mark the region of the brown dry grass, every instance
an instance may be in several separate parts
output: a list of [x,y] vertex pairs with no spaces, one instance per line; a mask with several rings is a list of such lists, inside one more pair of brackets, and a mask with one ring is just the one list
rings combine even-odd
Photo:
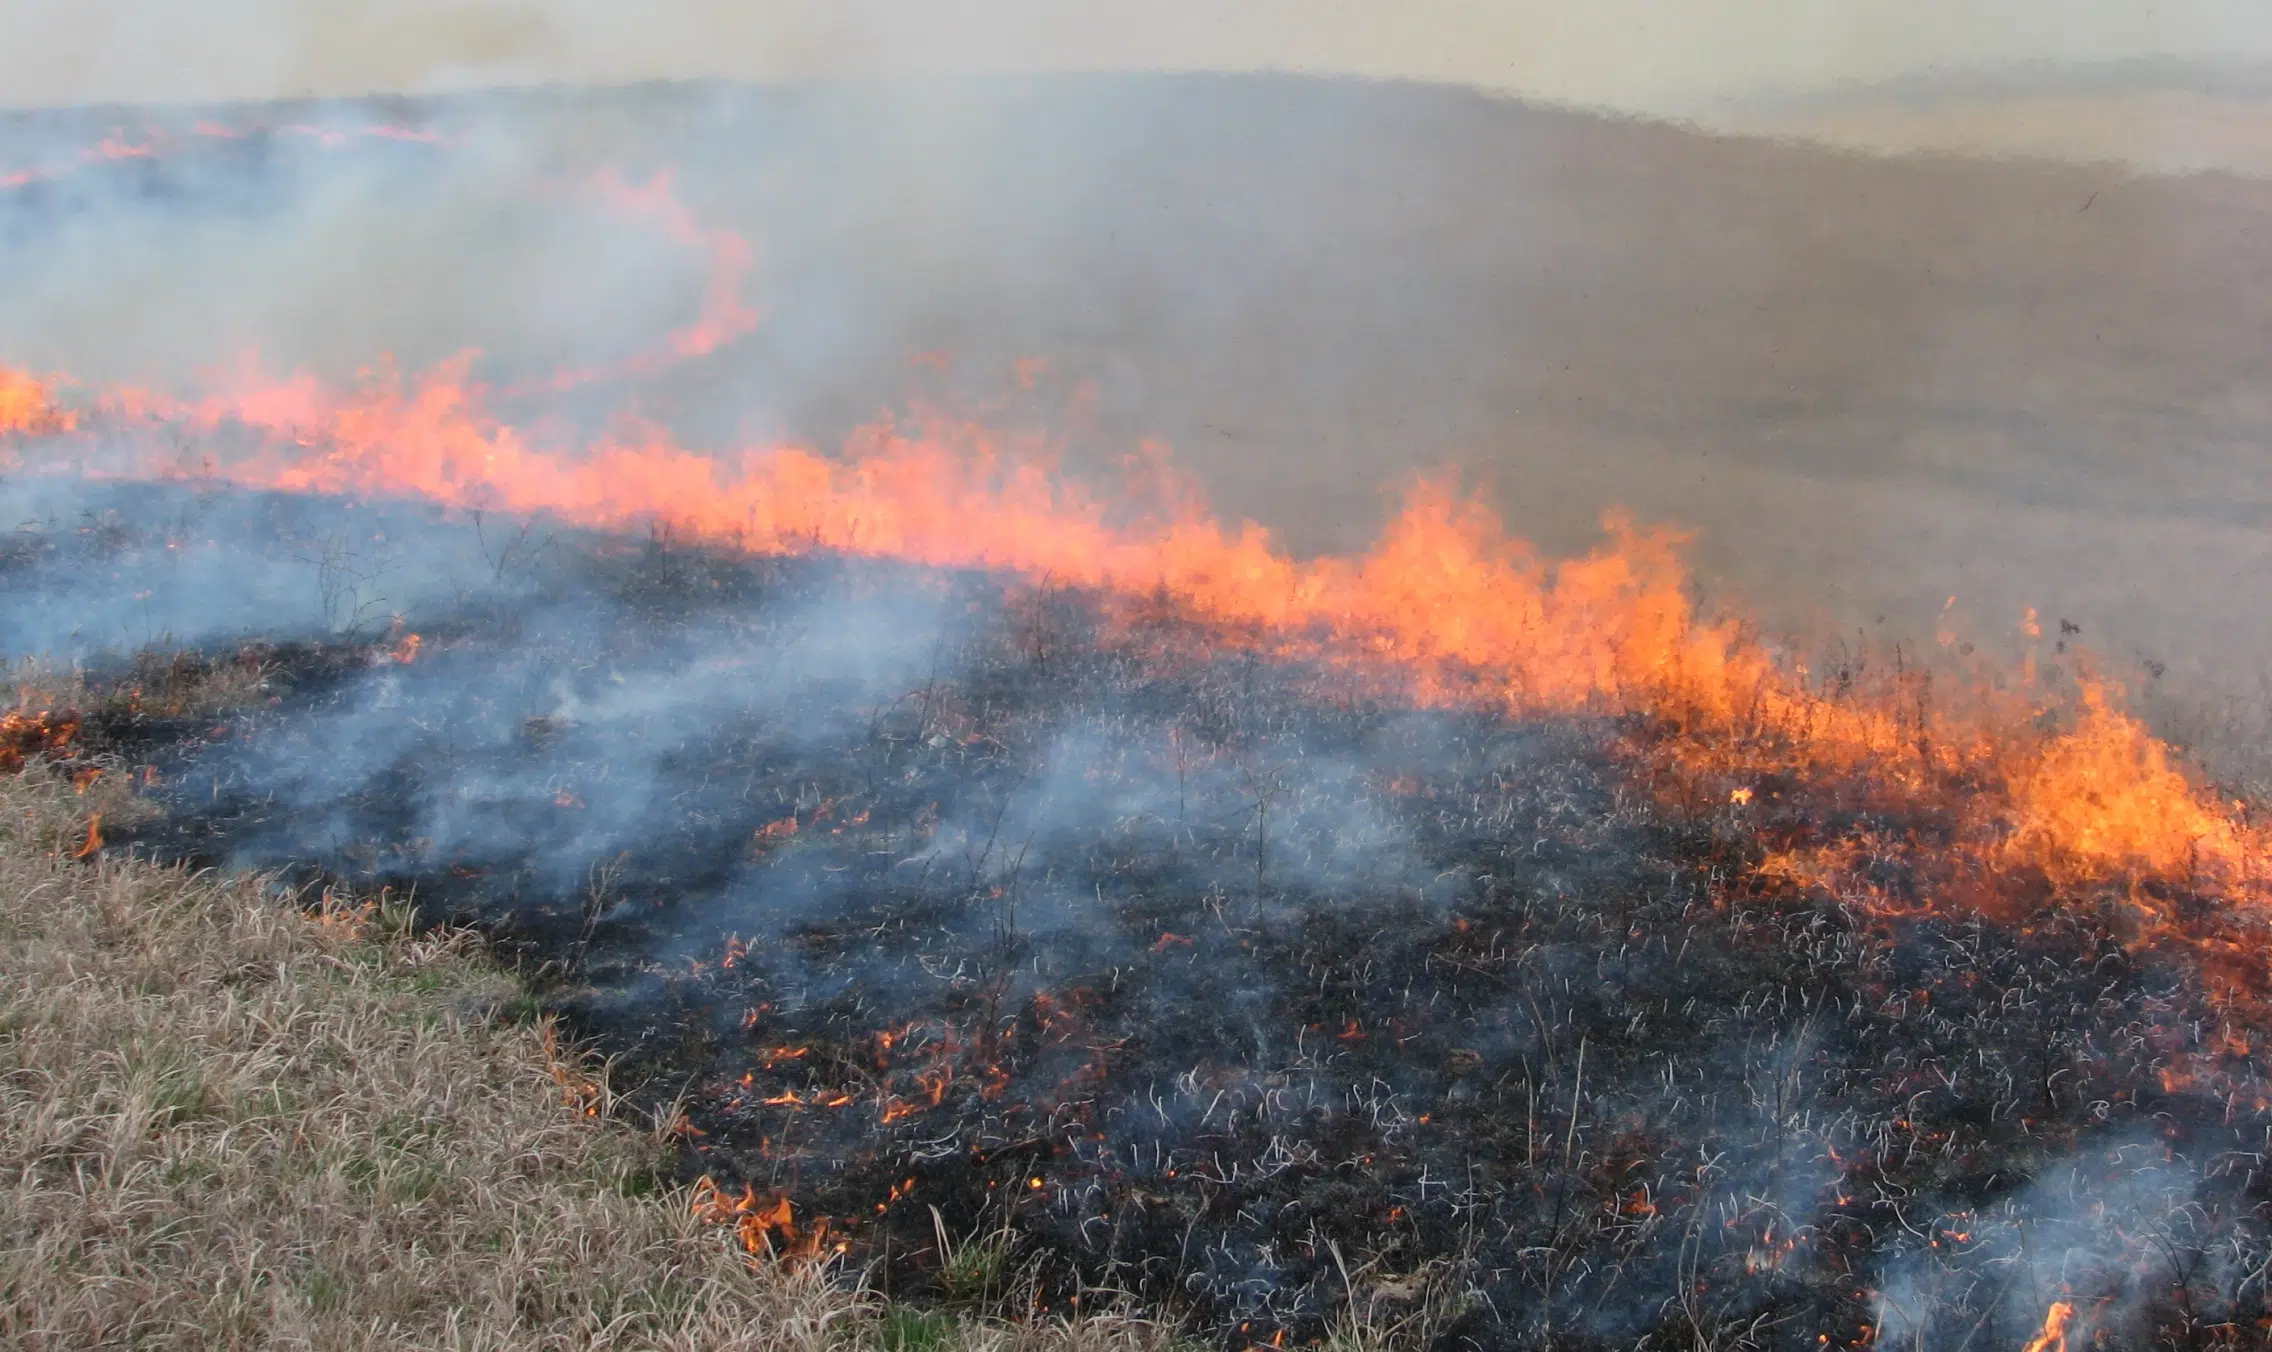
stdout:
[[282,906],[255,880],[192,875],[110,857],[74,861],[92,804],[55,775],[0,778],[0,1345],[28,1348],[762,1348],[777,1352],[869,1345],[914,1352],[950,1343],[991,1349],[1115,1345],[1133,1352],[1166,1344],[1160,1326],[1101,1320],[1076,1327],[949,1321],[888,1309],[841,1274],[752,1264],[720,1230],[692,1219],[684,1194],[651,1187],[665,1145],[653,1132],[576,1110],[542,1024],[508,1018],[516,993],[462,935],[409,936],[390,915]]

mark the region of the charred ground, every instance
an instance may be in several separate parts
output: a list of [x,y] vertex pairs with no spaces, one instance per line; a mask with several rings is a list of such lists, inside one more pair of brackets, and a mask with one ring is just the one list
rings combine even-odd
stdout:
[[[1232,1343],[1307,1342],[1354,1323],[1483,1347],[2020,1345],[2060,1299],[2124,1345],[2257,1345],[2264,1336],[2270,1105],[2260,1092],[2250,1002],[2132,939],[2117,908],[2067,902],[1996,919],[1949,907],[1876,911],[1762,874],[1771,847],[1835,805],[1778,795],[1681,807],[1657,783],[1659,727],[1598,717],[1524,721],[1426,709],[1341,666],[1297,661],[1151,602],[840,557],[749,558],[646,541],[473,529],[418,509],[204,495],[250,559],[301,559],[316,595],[292,623],[167,626],[162,658],[87,664],[83,707],[17,723],[20,753],[83,757],[138,773],[151,817],[107,845],[413,901],[426,921],[472,924],[617,1065],[642,1102],[684,1111],[683,1172],[716,1180],[709,1207],[762,1248],[853,1254],[897,1294],[1068,1307],[1130,1296]],[[146,592],[185,552],[146,522],[185,519],[187,490],[152,486],[25,528],[0,558],[12,591],[48,607]],[[392,618],[371,563],[337,543],[379,536],[413,560],[476,559],[462,588],[406,579],[419,604]],[[370,590],[346,623],[342,578]]]

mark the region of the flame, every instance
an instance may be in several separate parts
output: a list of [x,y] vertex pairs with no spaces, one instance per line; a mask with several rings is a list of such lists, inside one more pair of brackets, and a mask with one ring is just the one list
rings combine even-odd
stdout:
[[584,1117],[597,1118],[607,1110],[608,1094],[605,1086],[585,1071],[579,1058],[559,1044],[555,1025],[548,1020],[542,1027],[542,1045],[549,1073],[560,1091],[563,1105],[577,1111]]
[[754,253],[747,240],[733,230],[706,228],[675,194],[671,172],[662,170],[644,185],[633,185],[612,169],[594,178],[590,190],[602,201],[635,218],[657,227],[675,242],[701,252],[710,267],[698,315],[692,322],[668,335],[663,342],[612,365],[561,369],[537,387],[557,393],[595,382],[646,376],[673,364],[705,356],[757,329],[761,315],[744,299],[743,287],[754,266]]
[[72,430],[76,424],[75,416],[59,406],[48,383],[28,373],[0,366],[0,438],[13,435],[34,437],[53,435]]
[[[699,539],[774,554],[826,549],[1045,577],[1135,601],[1167,594],[1233,636],[1339,662],[1355,673],[1390,673],[1421,703],[1477,703],[1512,713],[1639,713],[1676,733],[1678,767],[1693,778],[1752,779],[1769,774],[1864,777],[1897,805],[1962,803],[1975,872],[2034,868],[2055,883],[2158,877],[2255,901],[2266,885],[2264,835],[2185,777],[2107,682],[2086,680],[2065,731],[2042,733],[2044,705],[1986,693],[1921,712],[1898,689],[1876,699],[1819,694],[1804,673],[1694,610],[1677,534],[1609,517],[1607,543],[1584,557],[1551,563],[1508,534],[1485,506],[1440,478],[1415,484],[1381,542],[1365,556],[1294,560],[1256,524],[1227,525],[1207,515],[1194,488],[1169,472],[1151,501],[1119,502],[1054,472],[1045,446],[1014,446],[974,425],[939,416],[864,427],[839,457],[792,444],[705,455],[648,426],[627,426],[583,449],[545,444],[490,412],[469,351],[412,379],[383,363],[344,393],[303,377],[261,384],[244,366],[234,387],[187,404],[125,389],[102,400],[106,427],[238,424],[267,434],[252,452],[212,466],[214,476],[246,486],[298,492],[420,497],[453,507],[552,515],[585,526],[624,529],[661,519]],[[1840,875],[1828,854],[1806,867],[1794,853],[1783,871],[1830,886]],[[798,831],[794,814],[759,830],[761,847]],[[1749,783],[1715,790],[1722,803],[1749,804]],[[35,388],[28,375],[8,374],[0,390]],[[164,473],[157,450],[132,473]]]
[[[733,230],[705,225],[677,196],[671,171],[663,170],[637,185],[610,168],[571,188],[657,230],[681,246],[701,253],[708,268],[697,317],[656,344],[610,364],[561,368],[543,380],[509,388],[503,394],[560,393],[593,383],[645,377],[682,362],[705,356],[756,330],[761,317],[743,293],[756,259],[748,240]],[[58,179],[77,169],[124,160],[156,160],[173,151],[185,136],[153,126],[131,139],[122,127],[63,163],[0,173],[0,192]],[[42,386],[0,366],[0,437],[15,430],[43,434],[70,429],[74,416],[55,407]],[[446,146],[452,138],[428,129],[379,123],[326,127],[294,122],[265,129],[271,134],[309,139],[328,151],[376,140]],[[316,386],[298,378],[279,389],[262,392],[267,416],[249,419],[267,425],[296,416],[308,424],[322,421]],[[257,132],[201,120],[191,125],[187,139],[241,141]],[[144,392],[138,396],[146,408],[166,403]],[[6,381],[13,377],[26,380],[26,389],[11,392]]]
[[2049,745],[2013,777],[2013,833],[2006,852],[2037,861],[2067,878],[2130,870],[2181,879],[2199,868],[2232,869],[2261,864],[2244,832],[2212,800],[2198,794],[2168,762],[2166,750],[2135,720],[2109,706],[2119,690],[2096,682],[2083,686],[2081,718],[2072,732]]
[[2040,1332],[2024,1346],[2023,1352],[2067,1352],[2067,1333],[2075,1313],[2075,1307],[2070,1301],[2053,1301],[2048,1310]]
[[83,845],[71,857],[76,860],[86,860],[98,854],[104,848],[104,840],[101,830],[102,814],[98,812],[90,815],[87,831]]
[[[2258,909],[2272,886],[2265,832],[2186,776],[2105,681],[2086,678],[2064,707],[2049,698],[2030,657],[2015,691],[1934,698],[1906,677],[1877,692],[1824,694],[1806,671],[1695,609],[1679,533],[1608,516],[1605,544],[1580,558],[1551,561],[1508,533],[1489,507],[1441,477],[1414,484],[1381,540],[1362,556],[1295,559],[1259,525],[1215,519],[1192,483],[1154,456],[1142,492],[1115,498],[1057,474],[1046,442],[1016,442],[938,413],[861,428],[839,455],[797,445],[752,445],[708,453],[645,423],[626,422],[588,444],[565,444],[500,417],[468,351],[415,375],[382,361],[345,389],[304,374],[272,378],[250,357],[194,399],[126,387],[101,392],[83,417],[62,410],[49,381],[0,365],[0,448],[82,473],[99,453],[113,472],[155,477],[173,470],[166,432],[236,426],[253,444],[208,466],[215,479],[265,490],[422,498],[448,507],[539,514],[602,530],[662,523],[704,542],[771,554],[833,549],[945,567],[997,569],[1083,588],[1133,607],[1167,596],[1229,640],[1330,662],[1357,679],[1390,681],[1405,699],[1522,714],[1633,715],[1664,734],[1659,753],[1686,800],[1749,808],[1760,781],[1861,785],[1881,808],[1930,813],[1947,828],[1937,882],[1984,896],[2035,877],[2055,888],[2124,882],[2152,921],[2156,879]],[[553,391],[702,356],[754,329],[760,317],[742,296],[754,255],[738,234],[706,224],[681,202],[667,173],[638,184],[611,172],[587,190],[707,258],[710,275],[695,319],[615,366],[558,372],[541,387]],[[1888,843],[1853,834],[1778,842],[1763,877],[1880,901],[1851,861]],[[166,136],[118,134],[80,156],[82,162],[162,153]],[[283,129],[329,145],[358,137],[429,138],[411,128]],[[760,850],[799,831],[793,814],[756,832]]]
[[29,712],[20,710],[0,715],[0,773],[18,773],[34,758],[55,758],[63,755],[80,728],[78,716],[69,713]]
[[[124,161],[154,161],[175,150],[185,140],[240,141],[261,129],[236,128],[202,119],[183,132],[151,125],[131,134],[119,126],[98,141],[61,160],[52,163],[0,172],[0,190],[13,190],[60,179],[77,170]],[[265,129],[275,135],[309,139],[327,150],[341,149],[366,140],[413,142],[439,146],[450,144],[450,138],[434,130],[387,124],[357,124],[328,127],[293,122]]]
[[742,1248],[749,1254],[815,1262],[844,1252],[848,1246],[841,1242],[830,1244],[831,1226],[826,1217],[802,1227],[798,1223],[793,1205],[786,1195],[762,1197],[747,1183],[738,1195],[725,1193],[708,1174],[696,1182],[689,1201],[692,1214],[705,1222],[732,1227]]

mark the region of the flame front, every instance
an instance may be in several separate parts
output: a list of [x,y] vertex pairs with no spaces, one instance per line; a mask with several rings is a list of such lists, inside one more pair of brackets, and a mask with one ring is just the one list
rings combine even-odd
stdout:
[[[453,507],[545,514],[587,527],[622,528],[661,520],[698,539],[760,552],[844,551],[940,566],[1003,569],[1138,600],[1166,593],[1206,620],[1280,648],[1399,676],[1422,703],[1476,703],[1513,713],[1633,713],[1674,726],[1687,774],[1735,780],[1748,774],[1865,775],[1882,794],[1918,803],[1970,785],[1964,830],[1977,869],[2034,869],[2057,882],[2159,876],[2253,902],[2264,883],[2262,835],[2183,775],[2107,683],[2088,683],[2065,731],[2039,732],[2042,700],[1988,695],[1919,713],[1895,699],[1831,698],[1809,690],[1802,674],[1693,609],[1677,536],[1611,517],[1605,546],[1582,558],[1552,563],[1506,532],[1490,509],[1439,480],[1417,484],[1376,547],[1363,556],[1295,560],[1253,523],[1231,527],[1205,514],[1191,485],[1175,479],[1128,525],[1121,505],[1051,471],[1045,448],[1009,445],[979,426],[945,418],[863,428],[840,457],[789,444],[707,455],[644,427],[579,448],[546,445],[491,412],[467,353],[412,380],[383,365],[354,390],[332,393],[308,377],[248,384],[187,404],[128,389],[102,395],[90,420],[62,414],[45,384],[22,373],[0,373],[0,421],[19,443],[43,436],[53,464],[81,464],[74,430],[237,426],[262,432],[257,450],[210,470],[246,488],[422,498]],[[1748,806],[1750,788],[1717,789],[1719,801]],[[167,473],[156,449],[129,473]]]
[[[268,377],[251,358],[198,398],[114,387],[67,411],[52,382],[0,366],[0,460],[29,458],[48,467],[154,476],[176,472],[164,431],[249,430],[254,447],[206,467],[220,480],[269,491],[418,497],[450,507],[541,514],[593,528],[666,524],[699,540],[761,552],[844,551],[932,565],[1006,570],[1140,602],[1165,595],[1230,637],[1392,678],[1407,698],[1510,712],[1629,714],[1671,731],[1669,766],[1698,799],[1756,812],[1754,781],[1862,782],[1881,804],[1938,813],[1951,843],[1934,866],[1974,890],[2022,874],[2062,886],[2122,883],[2151,917],[2159,905],[2139,883],[2159,878],[2253,910],[2265,891],[2263,832],[2179,770],[2108,683],[2088,680],[2062,711],[2031,678],[2014,693],[1925,700],[1909,686],[1835,698],[1812,689],[1804,670],[1745,640],[1738,626],[1695,611],[1677,534],[1610,517],[1604,546],[1582,558],[1552,562],[1507,532],[1490,508],[1440,479],[1417,484],[1376,546],[1362,556],[1295,559],[1254,523],[1227,524],[1208,514],[1193,484],[1163,467],[1140,501],[1110,499],[1055,472],[1046,445],[1017,443],[948,416],[870,425],[835,456],[796,444],[698,450],[649,425],[628,422],[590,444],[558,443],[498,415],[469,351],[412,377],[383,362],[352,388],[334,389],[310,376]],[[589,190],[706,258],[710,275],[693,321],[618,365],[558,372],[536,392],[647,373],[710,353],[758,324],[743,294],[752,254],[738,234],[704,225],[674,197],[667,174],[639,185],[609,173]],[[1842,862],[1872,841],[1800,841],[1775,855],[1766,876],[1845,889],[1853,871]],[[120,141],[96,157],[144,152],[145,141]]]

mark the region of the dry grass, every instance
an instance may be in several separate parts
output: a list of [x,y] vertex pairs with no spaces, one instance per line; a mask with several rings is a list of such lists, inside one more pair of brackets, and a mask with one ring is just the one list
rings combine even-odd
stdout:
[[579,1348],[936,1348],[1164,1347],[1160,1326],[1099,1320],[1076,1328],[949,1321],[888,1308],[841,1275],[751,1263],[724,1232],[692,1219],[684,1195],[651,1188],[665,1145],[656,1135],[576,1108],[580,1075],[554,1061],[544,1026],[506,1017],[516,988],[483,965],[465,936],[407,936],[392,915],[279,906],[254,880],[195,876],[111,858],[73,861],[94,807],[56,776],[0,777],[0,1343],[10,1347]]

